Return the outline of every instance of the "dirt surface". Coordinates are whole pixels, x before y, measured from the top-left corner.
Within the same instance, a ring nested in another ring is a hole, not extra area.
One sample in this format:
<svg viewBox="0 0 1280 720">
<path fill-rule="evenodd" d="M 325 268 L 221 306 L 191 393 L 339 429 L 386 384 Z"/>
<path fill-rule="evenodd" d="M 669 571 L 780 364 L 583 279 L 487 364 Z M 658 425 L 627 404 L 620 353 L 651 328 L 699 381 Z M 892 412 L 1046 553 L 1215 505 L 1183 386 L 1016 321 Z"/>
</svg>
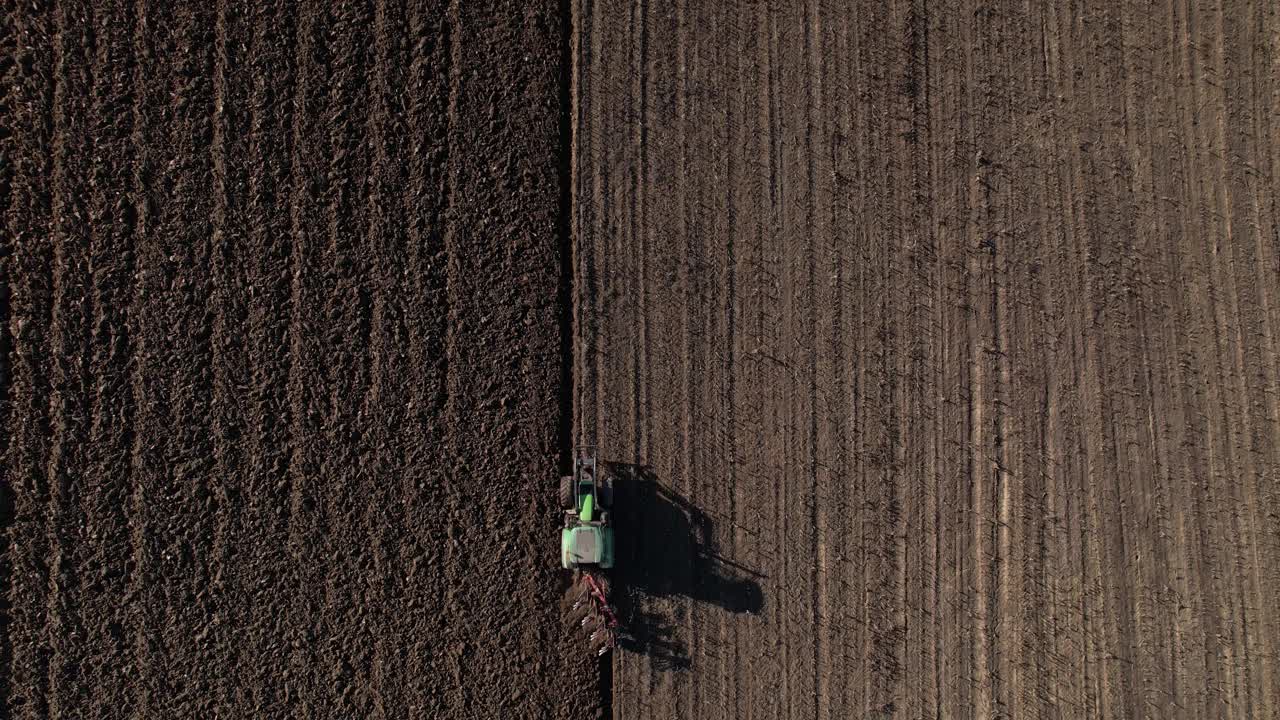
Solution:
<svg viewBox="0 0 1280 720">
<path fill-rule="evenodd" d="M 372 3 L 239 3 L 25 2 L 4 11 L 2 171 L 6 489 L 11 485 L 1 710 L 3 717 L 589 718 L 597 667 L 560 623 L 558 603 L 565 581 L 556 565 L 555 466 L 560 449 L 562 356 L 560 204 L 562 19 L 556 2 L 380 2 Z"/>
<path fill-rule="evenodd" d="M 635 637 L 612 663 L 614 718 L 1058 717 L 1277 717 L 1280 708 L 1280 217 L 1280 19 L 1272 3 L 1019 2 L 729 3 L 601 0 L 574 4 L 577 438 L 597 441 L 631 490 L 619 499 L 619 587 Z"/>
<path fill-rule="evenodd" d="M 967 717 L 1275 717 L 1280 709 L 1280 182 L 1280 15 L 1264 1 L 1210 4 L 1114 2 L 638 3 L 558 2 L 232 3 L 226 0 L 177 9 L 140 2 L 38 2 L 6 7 L 0 42 L 0 361 L 3 459 L 0 717 L 279 717 L 586 718 L 612 708 L 614 718 Z M 562 615 L 567 578 L 556 568 L 555 462 L 573 441 L 597 443 L 617 480 L 618 566 L 610 582 L 629 634 L 602 674 Z"/>
</svg>

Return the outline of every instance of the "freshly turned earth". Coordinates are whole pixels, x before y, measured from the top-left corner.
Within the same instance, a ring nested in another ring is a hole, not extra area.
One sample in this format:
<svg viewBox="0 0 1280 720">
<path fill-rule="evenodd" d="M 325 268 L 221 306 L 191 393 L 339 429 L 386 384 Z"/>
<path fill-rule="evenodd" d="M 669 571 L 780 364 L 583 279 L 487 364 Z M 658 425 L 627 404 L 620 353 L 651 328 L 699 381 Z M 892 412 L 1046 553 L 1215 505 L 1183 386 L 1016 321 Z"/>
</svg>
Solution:
<svg viewBox="0 0 1280 720">
<path fill-rule="evenodd" d="M 5 42 L 5 222 L 7 479 L 12 483 L 2 715 L 13 717 L 266 718 L 590 718 L 598 665 L 560 618 L 556 486 L 562 426 L 560 202 L 562 18 L 555 2 L 375 3 L 191 3 L 184 9 L 130 3 L 62 2 L 9 9 Z"/>
</svg>

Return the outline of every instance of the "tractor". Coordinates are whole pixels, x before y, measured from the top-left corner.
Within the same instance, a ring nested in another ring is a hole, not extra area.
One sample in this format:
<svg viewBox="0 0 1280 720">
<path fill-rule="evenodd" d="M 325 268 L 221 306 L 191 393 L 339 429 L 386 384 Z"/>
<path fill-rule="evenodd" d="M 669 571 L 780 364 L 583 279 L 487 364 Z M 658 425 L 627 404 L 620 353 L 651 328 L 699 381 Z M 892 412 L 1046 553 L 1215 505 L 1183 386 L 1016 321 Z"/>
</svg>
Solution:
<svg viewBox="0 0 1280 720">
<path fill-rule="evenodd" d="M 619 629 L 617 616 L 608 599 L 609 583 L 602 572 L 614 566 L 614 532 L 610 517 L 613 501 L 613 482 L 608 473 L 599 474 L 595 448 L 590 446 L 575 447 L 572 475 L 561 476 L 560 499 L 564 512 L 564 524 L 561 534 L 561 560 L 563 568 L 573 571 L 575 595 L 570 617 L 588 633 L 590 646 L 595 655 L 603 655 L 615 646 Z"/>
<path fill-rule="evenodd" d="M 563 568 L 573 570 L 611 569 L 614 563 L 614 533 L 610 518 L 613 496 L 613 482 L 608 475 L 601 476 L 598 471 L 595 447 L 577 447 L 574 452 L 573 475 L 561 476 L 560 499 L 564 512 L 564 524 L 561 535 L 561 559 Z"/>
</svg>

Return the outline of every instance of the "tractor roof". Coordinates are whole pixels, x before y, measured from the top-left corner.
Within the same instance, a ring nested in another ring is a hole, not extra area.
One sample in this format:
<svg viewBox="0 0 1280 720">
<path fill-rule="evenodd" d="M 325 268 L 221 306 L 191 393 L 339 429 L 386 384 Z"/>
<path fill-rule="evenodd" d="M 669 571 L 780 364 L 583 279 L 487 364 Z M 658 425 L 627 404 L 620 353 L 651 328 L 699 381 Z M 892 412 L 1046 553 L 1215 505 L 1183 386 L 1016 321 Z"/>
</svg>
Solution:
<svg viewBox="0 0 1280 720">
<path fill-rule="evenodd" d="M 585 527 L 587 528 L 575 528 L 570 537 L 569 551 L 574 562 L 581 563 L 595 563 L 600 561 L 601 548 L 599 531 L 595 528 Z"/>
</svg>

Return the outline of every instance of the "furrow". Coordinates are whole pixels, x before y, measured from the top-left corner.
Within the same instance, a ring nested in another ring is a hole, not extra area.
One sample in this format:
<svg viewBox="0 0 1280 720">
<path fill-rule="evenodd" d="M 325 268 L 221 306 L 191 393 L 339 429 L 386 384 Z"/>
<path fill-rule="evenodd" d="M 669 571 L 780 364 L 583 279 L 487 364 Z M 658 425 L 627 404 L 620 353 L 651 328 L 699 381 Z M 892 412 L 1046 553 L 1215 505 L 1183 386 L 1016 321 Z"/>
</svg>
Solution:
<svg viewBox="0 0 1280 720">
<path fill-rule="evenodd" d="M 87 256 L 89 305 L 93 310 L 86 337 L 87 375 L 94 389 L 84 388 L 92 408 L 86 445 L 86 478 L 92 478 L 96 491 L 82 492 L 77 510 L 88 535 L 77 544 L 76 565 L 98 585 L 82 602 L 86 637 L 96 638 L 99 655 L 81 663 L 81 672 L 93 692 L 86 703 L 91 713 L 128 710 L 131 702 L 125 681 L 139 670 L 131 665 L 125 630 L 128 624 L 130 539 L 128 504 L 133 474 L 120 472 L 129 466 L 136 425 L 127 369 L 134 337 L 130 334 L 129 301 L 130 285 L 136 269 L 132 254 L 138 212 L 135 199 L 127 197 L 135 158 L 132 140 L 134 115 L 118 110 L 127 106 L 131 77 L 105 71 L 132 55 L 132 37 L 129 14 L 122 6 L 94 8 L 92 20 L 96 42 L 89 122 L 99 147 L 87 172 L 90 184 L 87 216 L 91 233 Z"/>
<path fill-rule="evenodd" d="M 289 193 L 291 251 L 289 263 L 291 278 L 289 301 L 287 392 L 289 420 L 287 469 L 289 498 L 285 523 L 291 560 L 286 583 L 298 593 L 288 606 L 288 637 L 291 644 L 290 670 L 299 675 L 297 704 L 302 713 L 317 713 L 315 683 L 307 669 L 316 665 L 313 644 L 315 619 L 319 617 L 320 604 L 313 598 L 318 584 L 307 547 L 316 523 L 312 482 L 318 461 L 313 436 L 318 414 L 312 406 L 309 359 L 315 355 L 313 291 L 306 285 L 313 274 L 315 232 L 311 227 L 309 208 L 318 189 L 308 164 L 317 153 L 312 147 L 316 130 L 313 126 L 319 116 L 312 84 L 322 57 L 316 44 L 317 22 L 313 9 L 302 10 L 297 22 L 293 63 L 296 75 L 291 102 Z"/>
<path fill-rule="evenodd" d="M 217 499 L 217 511 L 210 556 L 211 591 L 227 599 L 227 613 L 215 615 L 208 630 L 217 646 L 217 666 L 240 667 L 238 644 L 225 642 L 229 630 L 224 623 L 234 627 L 244 622 L 234 598 L 242 597 L 243 590 L 235 588 L 232 525 L 239 519 L 237 509 L 241 488 L 235 484 L 240 475 L 238 438 L 244 435 L 242 420 L 245 414 L 238 389 L 244 386 L 245 372 L 238 353 L 232 352 L 233 334 L 245 325 L 246 313 L 239 301 L 246 286 L 240 273 L 246 261 L 237 255 L 243 239 L 237 225 L 239 210 L 231 188 L 241 185 L 234 159 L 244 154 L 238 139 L 243 136 L 230 116 L 241 107 L 240 86 L 232 75 L 235 69 L 235 26 L 225 0 L 218 0 L 215 8 L 209 164 L 212 170 L 212 210 L 210 216 L 210 269 L 212 276 L 211 318 L 212 384 L 211 418 L 213 465 L 212 493 Z M 217 678 L 217 701 L 225 706 L 235 706 L 239 680 L 223 675 Z"/>
<path fill-rule="evenodd" d="M 380 213 L 396 216 L 404 210 L 396 206 L 395 186 L 399 185 L 398 169 L 391 166 L 388 149 L 395 140 L 387 122 L 392 102 L 389 75 L 402 65 L 395 53 L 393 28 L 387 0 L 374 2 L 372 29 L 372 77 L 365 131 L 371 155 L 365 229 L 368 257 L 373 259 L 369 272 L 369 320 L 368 380 L 357 419 L 383 416 L 373 427 L 365 447 L 371 447 L 372 465 L 359 493 L 375 500 L 361 512 L 361 527 L 372 542 L 372 572 L 365 574 L 364 604 L 384 609 L 393 604 L 388 596 L 398 559 L 391 555 L 386 529 L 389 524 L 402 525 L 400 498 L 389 492 L 383 477 L 390 474 L 396 440 L 386 429 L 402 426 L 403 420 L 395 404 L 398 392 L 387 398 L 387 389 L 400 374 L 390 320 L 396 308 L 388 309 L 389 299 L 400 295 L 389 258 L 403 257 L 403 246 L 395 242 L 394 231 Z M 395 671 L 387 646 L 392 630 L 387 614 L 374 617 L 369 674 L 370 694 L 367 713 L 372 717 L 386 718 L 389 698 L 391 707 L 403 707 L 402 699 L 388 696 L 395 692 Z M 403 87 L 403 80 L 397 76 L 396 87 Z"/>
<path fill-rule="evenodd" d="M 130 288 L 127 332 L 133 339 L 129 361 L 130 403 L 136 413 L 129 464 L 130 494 L 127 521 L 130 532 L 130 558 L 127 568 L 127 597 L 130 603 L 141 603 L 146 575 L 152 564 L 147 542 L 149 502 L 144 462 L 146 432 L 153 424 L 150 418 L 152 408 L 146 401 L 145 375 L 149 345 L 143 331 L 143 303 L 146 292 L 144 275 L 135 271 Z M 136 157 L 130 180 L 130 200 L 136 210 L 136 220 L 131 240 L 131 252 L 136 268 L 149 259 L 147 240 L 151 218 L 144 181 L 153 165 L 147 150 L 146 80 L 149 69 L 141 62 L 137 62 L 131 74 L 132 116 L 131 148 Z M 152 650 L 146 634 L 145 623 L 131 622 L 133 664 L 140 677 L 152 671 Z M 146 32 L 146 6 L 143 0 L 134 0 L 132 21 L 132 49 L 134 57 L 143 58 L 151 45 Z M 150 703 L 150 692 L 145 683 L 135 683 L 132 709 L 140 715 L 146 715 Z"/>
<path fill-rule="evenodd" d="M 4 218 L 6 233 L 4 265 L 7 296 L 5 321 L 12 335 L 12 348 L 6 348 L 5 378 L 11 422 L 6 423 L 5 469 L 7 473 L 3 501 L 6 571 L 1 635 L 0 709 L 22 719 L 48 716 L 47 674 L 48 648 L 41 643 L 48 619 L 47 592 L 53 560 L 45 522 L 51 478 L 46 474 L 51 435 L 48 400 L 51 390 L 49 367 L 53 277 L 53 220 L 49 203 L 41 198 L 51 180 L 54 121 L 47 109 L 53 107 L 58 84 L 55 74 L 56 30 L 53 10 L 43 3 L 33 3 L 24 13 L 6 12 L 6 29 L 19 46 L 5 72 L 7 111 L 3 123 L 11 132 L 0 145 L 7 165 L 11 165 Z"/>
<path fill-rule="evenodd" d="M 242 319 L 245 346 L 241 457 L 244 476 L 240 515 L 246 532 L 260 537 L 261 547 L 245 548 L 240 564 L 254 563 L 257 586 L 268 592 L 290 592 L 288 585 L 296 566 L 289 542 L 293 476 L 289 468 L 294 456 L 291 432 L 298 420 L 290 411 L 290 378 L 295 271 L 292 264 L 296 241 L 291 232 L 293 222 L 291 167 L 294 155 L 293 118 L 294 73 L 276 68 L 290 68 L 296 28 L 281 2 L 259 5 L 243 25 L 250 36 L 247 41 L 243 82 L 248 88 L 244 118 L 246 135 L 242 238 L 245 307 Z M 269 714 L 282 713 L 285 680 L 277 669 L 288 666 L 290 650 L 274 640 L 289 633 L 290 604 L 281 611 L 254 601 L 251 591 L 242 608 L 241 622 L 246 630 L 245 656 L 262 660 L 243 668 L 243 680 L 236 690 L 236 703 Z"/>
</svg>

